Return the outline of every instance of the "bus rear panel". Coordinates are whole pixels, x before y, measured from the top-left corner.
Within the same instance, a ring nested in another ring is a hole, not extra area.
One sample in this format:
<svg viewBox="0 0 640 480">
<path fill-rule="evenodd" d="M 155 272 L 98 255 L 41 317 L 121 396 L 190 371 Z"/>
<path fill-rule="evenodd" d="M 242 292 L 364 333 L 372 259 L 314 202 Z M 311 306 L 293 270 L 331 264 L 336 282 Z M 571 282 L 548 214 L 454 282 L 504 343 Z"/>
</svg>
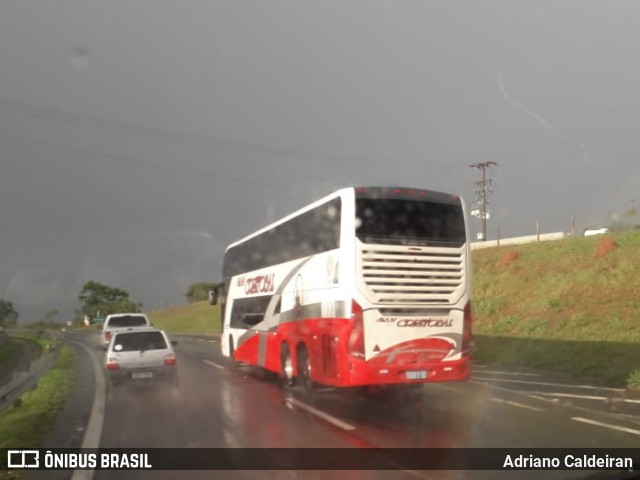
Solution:
<svg viewBox="0 0 640 480">
<path fill-rule="evenodd" d="M 460 197 L 425 190 L 389 187 L 343 189 L 230 246 L 226 251 L 224 271 L 226 289 L 224 302 L 222 352 L 236 361 L 261 367 L 282 375 L 305 376 L 315 383 L 340 387 L 401 384 L 467 380 L 470 374 L 471 320 L 470 296 L 471 286 L 469 246 L 464 203 Z"/>
</svg>

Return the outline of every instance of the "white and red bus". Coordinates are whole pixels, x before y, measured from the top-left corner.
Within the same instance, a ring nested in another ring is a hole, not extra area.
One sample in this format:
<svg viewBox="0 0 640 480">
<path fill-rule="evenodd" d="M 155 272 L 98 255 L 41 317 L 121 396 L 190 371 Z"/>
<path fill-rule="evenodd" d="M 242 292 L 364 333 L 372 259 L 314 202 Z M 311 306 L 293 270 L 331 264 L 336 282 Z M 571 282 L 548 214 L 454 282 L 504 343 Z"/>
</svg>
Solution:
<svg viewBox="0 0 640 480">
<path fill-rule="evenodd" d="M 301 383 L 305 388 L 318 384 L 340 387 L 384 385 L 467 380 L 470 374 L 471 328 L 471 273 L 470 248 L 465 204 L 460 196 L 426 190 L 394 187 L 350 187 L 333 193 L 230 245 L 225 252 L 223 271 L 224 286 L 222 302 L 222 353 L 237 363 L 253 365 L 278 373 L 286 384 Z"/>
</svg>

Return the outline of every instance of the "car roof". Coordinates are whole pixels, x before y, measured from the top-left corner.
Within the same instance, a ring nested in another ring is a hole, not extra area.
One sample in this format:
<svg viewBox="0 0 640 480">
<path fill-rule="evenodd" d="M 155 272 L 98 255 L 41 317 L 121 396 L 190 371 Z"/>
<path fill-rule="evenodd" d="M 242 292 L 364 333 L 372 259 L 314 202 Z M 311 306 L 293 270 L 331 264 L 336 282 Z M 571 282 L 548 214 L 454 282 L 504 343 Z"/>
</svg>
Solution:
<svg viewBox="0 0 640 480">
<path fill-rule="evenodd" d="M 155 332 L 166 333 L 162 330 L 151 326 L 131 326 L 129 327 L 123 327 L 114 332 L 114 336 L 121 335 L 129 333 L 150 332 Z"/>
</svg>

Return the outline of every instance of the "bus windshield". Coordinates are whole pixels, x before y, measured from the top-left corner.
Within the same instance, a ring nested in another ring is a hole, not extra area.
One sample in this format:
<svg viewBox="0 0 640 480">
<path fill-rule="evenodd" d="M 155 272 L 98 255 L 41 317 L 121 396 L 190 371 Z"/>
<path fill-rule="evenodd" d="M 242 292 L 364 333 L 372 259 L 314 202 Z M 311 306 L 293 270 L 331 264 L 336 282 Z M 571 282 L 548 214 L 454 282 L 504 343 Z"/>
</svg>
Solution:
<svg viewBox="0 0 640 480">
<path fill-rule="evenodd" d="M 460 204 L 430 202 L 425 200 L 362 198 L 357 198 L 356 203 L 356 234 L 359 240 L 365 243 L 377 243 L 460 246 L 466 242 L 464 216 Z"/>
</svg>

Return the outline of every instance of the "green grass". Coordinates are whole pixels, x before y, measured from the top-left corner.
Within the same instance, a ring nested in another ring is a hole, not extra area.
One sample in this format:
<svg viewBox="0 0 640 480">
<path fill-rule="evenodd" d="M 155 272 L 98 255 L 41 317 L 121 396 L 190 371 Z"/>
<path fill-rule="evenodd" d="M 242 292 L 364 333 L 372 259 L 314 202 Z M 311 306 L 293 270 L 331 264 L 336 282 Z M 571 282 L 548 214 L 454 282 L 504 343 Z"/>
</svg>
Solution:
<svg viewBox="0 0 640 480">
<path fill-rule="evenodd" d="M 32 448 L 41 446 L 46 435 L 51 431 L 59 410 L 62 409 L 71 391 L 74 380 L 74 351 L 70 346 L 64 345 L 61 350 L 52 368 L 40 379 L 35 387 L 23 394 L 20 398 L 19 406 L 16 401 L 0 413 L 0 448 Z M 0 480 L 11 480 L 24 478 L 24 472 L 0 471 Z"/>
<path fill-rule="evenodd" d="M 220 310 L 219 305 L 211 306 L 207 301 L 202 302 L 197 302 L 181 307 L 155 311 L 148 313 L 150 320 L 154 326 L 170 332 L 189 334 L 214 335 L 218 335 L 221 333 Z"/>
<path fill-rule="evenodd" d="M 511 366 L 537 367 L 589 378 L 599 383 L 634 388 L 640 387 L 640 258 L 640 231 L 612 235 L 617 246 L 603 257 L 595 257 L 597 246 L 605 237 L 599 236 L 473 251 L 475 357 L 476 361 Z M 507 252 L 517 258 L 505 262 Z"/>
<path fill-rule="evenodd" d="M 57 412 L 64 404 L 71 390 L 74 379 L 74 350 L 69 346 L 64 345 L 61 350 L 52 368 L 38 381 L 37 386 L 21 395 L 21 406 L 10 405 L 0 413 L 0 448 L 36 447 L 41 445 L 45 435 L 49 432 L 55 420 Z"/>
</svg>

